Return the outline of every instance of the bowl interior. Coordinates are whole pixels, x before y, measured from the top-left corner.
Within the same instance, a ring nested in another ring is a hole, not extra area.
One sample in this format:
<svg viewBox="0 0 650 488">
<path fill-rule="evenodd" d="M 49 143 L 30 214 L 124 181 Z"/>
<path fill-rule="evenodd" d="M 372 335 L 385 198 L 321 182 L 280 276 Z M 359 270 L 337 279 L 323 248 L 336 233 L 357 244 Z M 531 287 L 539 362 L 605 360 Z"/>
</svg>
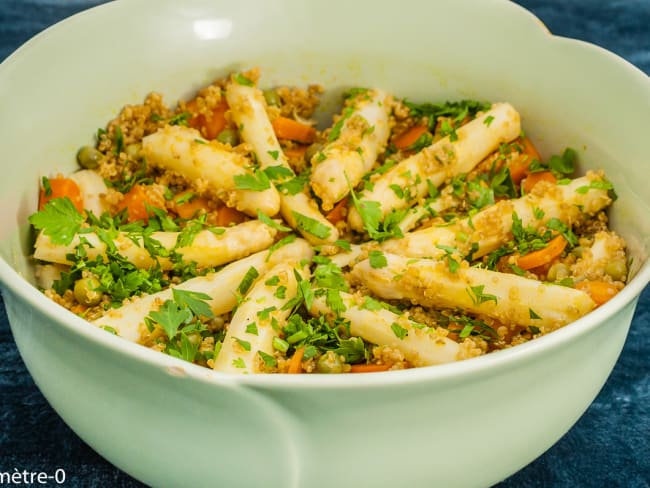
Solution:
<svg viewBox="0 0 650 488">
<path fill-rule="evenodd" d="M 524 128 L 545 157 L 571 146 L 580 152 L 580 168 L 603 168 L 620 196 L 610 214 L 612 225 L 629 243 L 637 294 L 648 281 L 650 270 L 647 260 L 650 244 L 650 196 L 645 178 L 649 165 L 644 145 L 650 123 L 650 90 L 647 77 L 626 62 L 595 46 L 551 36 L 536 18 L 507 1 L 438 0 L 434 2 L 406 0 L 398 5 L 363 1 L 303 2 L 299 0 L 223 2 L 159 0 L 154 10 L 146 0 L 113 2 L 69 19 L 33 39 L 0 66 L 0 125 L 5 163 L 13 167 L 0 180 L 0 198 L 4 204 L 0 219 L 0 255 L 21 275 L 32 282 L 30 230 L 26 219 L 36 208 L 39 177 L 76 169 L 75 154 L 79 146 L 93 142 L 93 135 L 127 103 L 140 103 L 149 91 L 158 91 L 169 105 L 233 69 L 261 67 L 262 85 L 319 83 L 329 90 L 320 117 L 327 124 L 343 90 L 352 86 L 377 86 L 417 102 L 466 98 L 510 102 L 521 112 Z M 423 14 L 410 16 L 408 26 L 393 22 L 400 11 L 417 11 Z M 2 274 L 7 283 L 17 278 L 8 271 Z"/>
</svg>

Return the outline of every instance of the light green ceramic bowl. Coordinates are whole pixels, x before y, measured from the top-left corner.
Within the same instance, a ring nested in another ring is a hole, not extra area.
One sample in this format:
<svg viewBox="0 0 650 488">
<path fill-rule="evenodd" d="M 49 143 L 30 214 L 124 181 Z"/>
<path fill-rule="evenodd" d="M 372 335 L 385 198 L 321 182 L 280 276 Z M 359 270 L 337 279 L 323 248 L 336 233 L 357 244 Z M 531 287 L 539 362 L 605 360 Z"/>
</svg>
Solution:
<svg viewBox="0 0 650 488">
<path fill-rule="evenodd" d="M 510 2 L 495 0 L 318 1 L 133 0 L 111 3 L 69 19 L 33 39 L 0 66 L 0 138 L 4 161 L 15 169 L 0 179 L 0 240 L 2 289 L 15 339 L 27 367 L 49 402 L 76 433 L 108 460 L 136 478 L 155 486 L 319 487 L 346 486 L 486 486 L 505 478 L 545 451 L 571 427 L 601 389 L 622 348 L 638 296 L 650 277 L 650 194 L 647 190 L 647 132 L 650 125 L 650 83 L 645 75 L 611 53 L 584 43 L 551 36 L 535 17 Z M 264 84 L 318 82 L 327 87 L 378 86 L 414 100 L 440 100 L 464 97 L 511 102 L 522 113 L 525 129 L 545 156 L 569 146 L 579 149 L 581 166 L 604 168 L 620 195 L 611 213 L 612 226 L 628 240 L 636 275 L 618 296 L 594 312 L 559 331 L 525 345 L 456 364 L 371 375 L 229 377 L 136 346 L 93 327 L 46 299 L 31 284 L 27 217 L 36 209 L 38 174 L 75 169 L 74 153 L 126 103 L 139 103 L 149 91 L 161 91 L 170 103 L 232 69 L 261 66 Z M 461 459 L 472 459 L 471 470 Z"/>
</svg>

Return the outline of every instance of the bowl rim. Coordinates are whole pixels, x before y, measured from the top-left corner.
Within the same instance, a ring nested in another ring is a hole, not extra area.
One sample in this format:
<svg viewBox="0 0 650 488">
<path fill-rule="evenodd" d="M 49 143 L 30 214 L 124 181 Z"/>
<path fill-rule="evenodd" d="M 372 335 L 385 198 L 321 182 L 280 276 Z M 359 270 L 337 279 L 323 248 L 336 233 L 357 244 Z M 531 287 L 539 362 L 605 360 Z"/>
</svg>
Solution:
<svg viewBox="0 0 650 488">
<path fill-rule="evenodd" d="M 294 375 L 272 374 L 232 375 L 189 363 L 129 341 L 93 326 L 87 321 L 49 299 L 0 256 L 0 283 L 4 297 L 8 288 L 26 304 L 51 319 L 54 324 L 96 345 L 139 362 L 164 370 L 171 374 L 214 385 L 238 384 L 271 389 L 302 388 L 380 388 L 452 380 L 469 375 L 474 376 L 488 374 L 497 369 L 508 368 L 520 361 L 542 355 L 549 350 L 570 342 L 598 327 L 605 327 L 609 319 L 638 298 L 650 281 L 650 257 L 637 271 L 635 275 L 615 297 L 583 317 L 551 333 L 511 348 L 452 363 L 372 374 L 335 375 L 313 374 Z M 606 62 L 620 70 L 627 70 L 630 77 L 645 77 L 646 82 L 650 80 L 644 72 L 618 55 L 593 43 L 552 34 L 540 19 L 521 5 L 504 0 L 502 4 L 519 11 L 519 15 L 526 15 L 536 21 L 540 30 L 546 33 L 553 42 L 557 40 L 582 44 L 584 48 L 598 51 Z M 0 71 L 7 69 L 25 52 L 38 43 L 44 42 L 47 36 L 68 24 L 79 22 L 85 15 L 94 15 L 98 10 L 114 8 L 127 3 L 127 0 L 115 0 L 108 3 L 97 5 L 61 20 L 32 37 L 11 53 L 0 64 Z M 13 335 L 14 324 L 9 320 Z"/>
</svg>

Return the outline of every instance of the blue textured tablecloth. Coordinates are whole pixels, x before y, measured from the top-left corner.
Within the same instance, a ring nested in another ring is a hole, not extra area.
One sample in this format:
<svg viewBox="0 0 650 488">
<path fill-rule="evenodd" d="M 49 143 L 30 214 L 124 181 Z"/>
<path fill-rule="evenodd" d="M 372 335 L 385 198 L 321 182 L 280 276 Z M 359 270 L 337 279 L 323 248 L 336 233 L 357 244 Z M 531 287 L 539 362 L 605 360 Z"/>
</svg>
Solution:
<svg viewBox="0 0 650 488">
<path fill-rule="evenodd" d="M 525 487 L 624 487 L 637 488 L 650 487 L 650 287 L 642 294 L 625 348 L 617 365 L 601 393 L 576 425 L 545 454 L 498 486 L 502 488 Z M 0 300 L 0 473 L 27 470 L 53 474 L 58 467 L 65 470 L 67 486 L 135 487 L 142 485 L 105 461 L 74 434 L 48 405 L 28 374 L 13 342 L 3 305 Z M 554 34 L 581 39 L 604 46 L 650 74 L 650 0 L 519 0 L 518 3 L 534 12 Z M 52 24 L 79 11 L 105 2 L 94 0 L 0 0 L 0 61 L 32 36 Z M 471 470 L 471 460 L 465 460 L 468 466 Z"/>
</svg>

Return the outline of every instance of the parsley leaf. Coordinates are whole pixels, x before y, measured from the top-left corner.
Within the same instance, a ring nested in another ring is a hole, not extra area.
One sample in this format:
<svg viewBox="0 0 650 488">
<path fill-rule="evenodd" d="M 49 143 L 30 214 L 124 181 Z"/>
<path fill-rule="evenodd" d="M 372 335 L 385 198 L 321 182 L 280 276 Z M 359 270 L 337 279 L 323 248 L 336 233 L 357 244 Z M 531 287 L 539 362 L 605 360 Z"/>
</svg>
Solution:
<svg viewBox="0 0 650 488">
<path fill-rule="evenodd" d="M 193 317 L 191 311 L 187 308 L 181 308 L 172 300 L 166 300 L 158 311 L 154 311 L 150 312 L 149 317 L 157 323 L 164 329 L 169 339 L 173 339 L 176 335 L 180 326 L 191 321 Z"/>
<path fill-rule="evenodd" d="M 263 191 L 270 188 L 270 181 L 266 173 L 258 169 L 252 174 L 248 174 L 234 175 L 233 178 L 236 188 L 240 190 Z"/>
<path fill-rule="evenodd" d="M 386 267 L 388 263 L 386 258 L 382 251 L 377 250 L 373 250 L 369 252 L 369 262 L 371 267 L 376 269 Z"/>
<path fill-rule="evenodd" d="M 282 165 L 276 165 L 267 167 L 263 170 L 270 180 L 276 181 L 279 180 L 283 180 L 287 178 L 291 178 L 295 176 L 294 172 L 289 168 Z M 277 151 L 268 151 L 270 152 L 277 153 Z M 277 156 L 274 158 L 277 159 Z"/>
<path fill-rule="evenodd" d="M 571 148 L 566 148 L 561 156 L 554 155 L 549 159 L 548 164 L 551 170 L 555 173 L 561 175 L 571 175 L 575 170 L 575 163 L 577 158 L 577 154 L 575 150 Z"/>
<path fill-rule="evenodd" d="M 275 221 L 259 210 L 257 216 L 260 221 L 264 223 L 270 227 L 283 232 L 289 232 L 293 229 L 282 225 Z"/>
<path fill-rule="evenodd" d="M 320 239 L 325 239 L 329 237 L 331 230 L 328 226 L 314 219 L 292 210 L 292 215 L 296 221 L 297 228 L 314 236 Z"/>
<path fill-rule="evenodd" d="M 212 318 L 214 315 L 207 301 L 211 300 L 210 296 L 204 293 L 174 288 L 172 290 L 174 301 L 182 307 L 188 307 L 195 316 L 200 317 Z"/>
<path fill-rule="evenodd" d="M 341 116 L 332 128 L 328 136 L 328 142 L 332 142 L 337 139 L 340 135 L 342 129 L 345 122 L 354 112 L 354 108 L 350 107 L 346 107 L 343 112 Z"/>
<path fill-rule="evenodd" d="M 30 216 L 28 221 L 38 230 L 42 230 L 45 235 L 49 236 L 53 244 L 67 245 L 71 243 L 84 222 L 84 218 L 78 211 L 72 202 L 67 196 L 62 198 L 54 198 L 47 202 L 42 210 Z"/>
<path fill-rule="evenodd" d="M 497 302 L 497 298 L 495 295 L 483 293 L 484 285 L 476 285 L 478 286 L 468 287 L 466 290 L 472 301 L 474 305 L 479 305 L 486 302 L 491 301 Z"/>
<path fill-rule="evenodd" d="M 295 195 L 302 191 L 309 180 L 309 175 L 307 171 L 301 174 L 283 182 L 275 185 L 277 189 L 284 194 Z"/>
<path fill-rule="evenodd" d="M 278 364 L 277 363 L 276 359 L 271 355 L 260 350 L 258 350 L 258 354 L 263 361 L 266 366 L 269 367 L 274 367 Z"/>
</svg>

